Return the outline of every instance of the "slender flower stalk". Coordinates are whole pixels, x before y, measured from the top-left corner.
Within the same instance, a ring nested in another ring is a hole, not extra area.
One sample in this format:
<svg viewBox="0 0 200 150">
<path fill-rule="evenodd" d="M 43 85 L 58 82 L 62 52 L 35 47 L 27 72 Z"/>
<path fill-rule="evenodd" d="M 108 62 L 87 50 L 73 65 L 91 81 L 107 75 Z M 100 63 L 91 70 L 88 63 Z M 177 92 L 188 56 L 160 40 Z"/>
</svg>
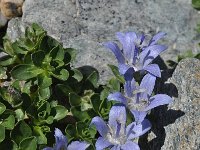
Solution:
<svg viewBox="0 0 200 150">
<path fill-rule="evenodd" d="M 56 142 L 53 148 L 51 147 L 44 148 L 43 150 L 85 150 L 88 146 L 89 148 L 89 144 L 85 142 L 75 141 L 68 145 L 68 141 L 66 137 L 63 134 L 57 127 L 55 130 L 55 138 Z"/>
<path fill-rule="evenodd" d="M 148 131 L 150 130 L 151 126 L 150 122 L 146 119 L 144 119 L 139 125 L 135 122 L 130 123 L 126 128 L 126 110 L 125 106 L 113 106 L 110 111 L 109 115 L 109 119 L 108 123 L 104 122 L 103 119 L 97 116 L 92 119 L 91 124 L 96 126 L 96 128 L 101 136 L 97 139 L 95 146 L 96 146 L 96 150 L 102 150 L 106 148 L 109 148 L 113 150 L 121 150 L 119 149 L 126 150 L 138 150 L 140 149 L 137 143 L 133 142 L 132 140 L 144 134 Z"/>
<path fill-rule="evenodd" d="M 145 45 L 145 36 L 143 35 L 138 35 L 134 32 L 129 32 L 125 33 L 117 32 L 116 36 L 122 45 L 122 52 L 120 49 L 117 44 L 113 42 L 109 42 L 103 43 L 104 46 L 109 49 L 113 52 L 118 62 L 119 70 L 119 71 L 122 75 L 126 75 L 127 72 L 131 72 L 133 73 L 138 71 L 142 73 L 142 72 L 146 71 L 152 75 L 156 77 L 161 77 L 161 72 L 159 66 L 156 64 L 151 64 L 152 61 L 162 52 L 167 49 L 167 47 L 163 45 L 159 45 L 158 46 L 157 41 L 166 35 L 165 33 L 161 32 L 160 32 L 154 36 L 153 37 L 147 45 Z"/>
</svg>

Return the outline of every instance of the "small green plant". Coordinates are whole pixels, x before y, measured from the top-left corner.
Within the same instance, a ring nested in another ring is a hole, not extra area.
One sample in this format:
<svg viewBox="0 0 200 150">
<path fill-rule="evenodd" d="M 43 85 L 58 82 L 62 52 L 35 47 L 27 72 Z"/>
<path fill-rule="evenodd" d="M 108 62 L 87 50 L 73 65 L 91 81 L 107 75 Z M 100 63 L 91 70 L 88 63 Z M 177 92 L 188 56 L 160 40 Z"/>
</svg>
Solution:
<svg viewBox="0 0 200 150">
<path fill-rule="evenodd" d="M 111 79 L 107 85 L 101 86 L 97 85 L 98 81 L 99 75 L 96 69 L 89 67 L 71 68 L 70 63 L 75 59 L 75 50 L 71 48 L 64 48 L 59 42 L 47 35 L 46 31 L 36 24 L 32 24 L 32 26 L 27 28 L 23 37 L 13 43 L 9 39 L 5 37 L 3 42 L 4 48 L 0 50 L 8 54 L 0 59 L 0 145 L 0 149 L 30 150 L 41 149 L 47 146 L 51 146 L 54 140 L 53 135 L 54 128 L 59 128 L 66 131 L 69 141 L 74 140 L 84 140 L 90 143 L 92 149 L 95 141 L 94 138 L 96 134 L 96 129 L 92 128 L 88 128 L 92 118 L 97 115 L 107 119 L 112 102 L 107 102 L 107 96 L 110 91 L 116 91 L 120 89 L 120 81 L 115 78 Z"/>
</svg>

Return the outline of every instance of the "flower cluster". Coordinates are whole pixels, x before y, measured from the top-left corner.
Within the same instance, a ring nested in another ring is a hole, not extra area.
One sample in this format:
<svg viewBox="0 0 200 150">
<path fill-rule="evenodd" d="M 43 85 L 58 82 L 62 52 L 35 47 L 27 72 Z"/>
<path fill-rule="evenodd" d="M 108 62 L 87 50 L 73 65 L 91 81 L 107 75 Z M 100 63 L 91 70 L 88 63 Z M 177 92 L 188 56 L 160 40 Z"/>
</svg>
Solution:
<svg viewBox="0 0 200 150">
<path fill-rule="evenodd" d="M 106 148 L 109 148 L 113 150 L 121 149 L 126 150 L 136 150 L 140 149 L 137 143 L 135 143 L 131 140 L 146 133 L 151 127 L 150 122 L 145 118 L 148 112 L 152 109 L 156 107 L 161 105 L 168 104 L 172 101 L 172 98 L 164 94 L 160 94 L 152 95 L 153 90 L 155 85 L 156 77 L 161 77 L 161 70 L 157 64 L 152 64 L 152 61 L 162 52 L 168 48 L 166 46 L 157 44 L 158 40 L 165 36 L 165 33 L 161 32 L 157 34 L 147 43 L 146 39 L 144 35 L 138 35 L 134 32 L 130 32 L 126 33 L 117 33 L 116 35 L 118 39 L 122 46 L 122 51 L 115 42 L 111 42 L 103 43 L 104 46 L 109 49 L 113 52 L 118 62 L 118 66 L 119 72 L 124 77 L 125 81 L 124 86 L 124 92 L 117 92 L 109 94 L 107 99 L 116 101 L 121 103 L 113 106 L 110 111 L 108 123 L 106 123 L 99 117 L 93 117 L 91 124 L 95 125 L 100 135 L 95 145 L 97 150 L 102 150 Z M 133 114 L 135 121 L 131 123 L 126 127 L 126 108 Z M 133 75 L 138 72 L 143 77 L 140 84 L 137 82 Z"/>
<path fill-rule="evenodd" d="M 118 68 L 119 72 L 124 78 L 123 91 L 114 92 L 109 94 L 107 98 L 109 102 L 110 100 L 118 102 L 113 106 L 111 108 L 109 114 L 108 122 L 105 122 L 101 117 L 97 116 L 92 119 L 90 124 L 95 126 L 100 135 L 95 144 L 96 150 L 102 150 L 106 149 L 117 150 L 139 150 L 140 148 L 135 139 L 148 132 L 151 128 L 151 124 L 149 120 L 145 118 L 148 112 L 152 109 L 158 106 L 168 104 L 172 101 L 172 98 L 167 95 L 163 94 L 159 94 L 153 95 L 153 91 L 155 84 L 156 78 L 161 76 L 161 70 L 157 64 L 152 64 L 152 61 L 162 52 L 167 48 L 166 46 L 157 44 L 158 40 L 165 36 L 165 33 L 161 32 L 156 34 L 148 43 L 144 35 L 138 35 L 132 31 L 127 33 L 117 33 L 116 35 L 122 46 L 122 51 L 115 42 L 109 42 L 102 44 L 107 48 L 111 50 L 114 54 L 118 62 Z M 88 148 L 90 144 L 86 142 L 75 141 L 68 145 L 67 139 L 57 127 L 55 130 L 55 135 L 56 143 L 53 148 L 48 147 L 43 150 L 84 150 Z M 132 116 L 134 117 L 134 121 L 127 123 L 127 111 L 131 112 Z M 138 81 L 134 78 L 136 73 L 140 75 L 142 79 Z"/>
</svg>

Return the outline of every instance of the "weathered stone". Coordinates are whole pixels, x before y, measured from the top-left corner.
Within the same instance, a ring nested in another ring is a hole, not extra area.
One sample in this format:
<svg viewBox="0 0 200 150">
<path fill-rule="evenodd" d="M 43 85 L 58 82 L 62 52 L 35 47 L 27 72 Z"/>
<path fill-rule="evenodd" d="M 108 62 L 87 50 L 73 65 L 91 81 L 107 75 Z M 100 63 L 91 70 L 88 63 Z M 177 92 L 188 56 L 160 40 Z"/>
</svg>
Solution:
<svg viewBox="0 0 200 150">
<path fill-rule="evenodd" d="M 197 59 L 185 59 L 180 62 L 176 68 L 172 76 L 168 81 L 168 84 L 171 83 L 170 87 L 169 84 L 167 89 L 165 85 L 165 94 L 166 90 L 169 95 L 174 97 L 174 101 L 170 104 L 169 104 L 168 108 L 165 106 L 159 107 L 153 111 L 149 117 L 153 125 L 152 128 L 151 134 L 149 134 L 146 143 L 144 139 L 140 141 L 142 149 L 147 150 L 199 150 L 200 148 L 200 108 L 199 110 L 200 102 L 200 61 Z M 176 86 L 172 86 L 173 84 Z"/>
<path fill-rule="evenodd" d="M 0 10 L 0 28 L 5 26 L 7 22 L 7 20 L 2 14 Z"/>
<path fill-rule="evenodd" d="M 22 15 L 22 7 L 24 0 L 1 0 L 0 3 L 0 8 L 2 13 L 6 18 L 10 19 L 14 17 L 17 17 Z"/>
<path fill-rule="evenodd" d="M 200 149 L 200 114 L 200 108 L 199 110 L 200 104 L 200 61 L 196 59 L 186 59 L 182 61 L 181 61 L 175 70 L 170 81 L 171 82 L 175 84 L 178 90 L 178 98 L 176 98 L 174 102 L 171 104 L 169 108 L 173 110 L 180 110 L 186 114 L 179 118 L 173 123 L 165 127 L 166 136 L 164 145 L 161 150 L 176 150 L 180 149 L 185 150 L 196 150 Z"/>
<path fill-rule="evenodd" d="M 197 52 L 197 41 L 195 41 L 195 33 L 194 29 L 200 15 L 191 6 L 191 0 L 176 0 L 178 1 L 170 0 L 166 1 L 166 0 L 115 0 L 65 0 L 26 0 L 23 7 L 22 23 L 29 24 L 33 22 L 37 22 L 47 30 L 49 34 L 63 43 L 65 47 L 70 47 L 77 48 L 78 52 L 77 60 L 74 66 L 78 67 L 84 65 L 90 65 L 98 69 L 101 75 L 101 79 L 105 84 L 105 79 L 109 78 L 111 74 L 105 64 L 116 62 L 112 53 L 111 53 L 106 49 L 99 45 L 99 43 L 111 40 L 116 40 L 115 33 L 119 31 L 134 31 L 139 32 L 143 31 L 149 37 L 159 31 L 165 31 L 168 35 L 164 41 L 165 44 L 169 45 L 169 50 L 162 55 L 165 60 L 170 59 L 175 60 L 176 56 L 182 52 L 191 49 L 195 52 Z M 12 32 L 17 32 L 8 28 L 8 30 L 11 34 L 7 34 L 12 38 L 16 38 Z"/>
</svg>

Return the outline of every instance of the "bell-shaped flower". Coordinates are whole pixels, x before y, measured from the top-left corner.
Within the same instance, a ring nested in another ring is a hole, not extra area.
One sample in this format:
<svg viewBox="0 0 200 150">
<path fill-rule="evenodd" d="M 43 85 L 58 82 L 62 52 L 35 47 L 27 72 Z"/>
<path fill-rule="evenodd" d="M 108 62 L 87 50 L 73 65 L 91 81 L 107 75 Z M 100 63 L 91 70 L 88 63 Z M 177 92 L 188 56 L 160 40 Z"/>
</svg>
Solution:
<svg viewBox="0 0 200 150">
<path fill-rule="evenodd" d="M 96 149 L 97 150 L 104 150 L 105 148 L 109 148 L 112 150 L 138 150 L 140 149 L 137 143 L 133 142 L 133 138 L 134 139 L 144 134 L 148 131 L 150 130 L 151 126 L 150 122 L 146 119 L 143 120 L 140 124 L 136 124 L 136 122 L 134 122 L 130 123 L 126 128 L 126 110 L 125 106 L 113 106 L 110 111 L 108 123 L 104 122 L 104 120 L 98 116 L 93 118 L 91 122 L 91 125 L 95 125 L 98 132 L 99 132 L 100 136 L 97 140 L 95 145 Z"/>
<path fill-rule="evenodd" d="M 143 44 L 145 39 L 145 35 L 138 35 L 134 32 L 130 32 L 124 33 L 118 32 L 116 35 L 118 39 L 122 45 L 122 52 L 120 49 L 117 44 L 113 42 L 109 42 L 103 43 L 104 46 L 109 49 L 113 52 L 118 62 L 118 65 L 119 71 L 122 75 L 126 74 L 128 70 L 132 70 L 132 72 L 143 71 L 141 72 L 146 71 L 157 77 L 161 77 L 160 67 L 156 64 L 151 64 L 152 61 L 162 52 L 168 48 L 166 46 L 157 44 L 157 41 L 166 35 L 165 33 L 161 32 L 160 32 L 153 37 L 147 45 Z"/>
<path fill-rule="evenodd" d="M 154 86 L 155 80 L 155 79 L 156 78 L 149 74 L 146 74 L 143 78 L 140 84 L 141 85 L 137 85 L 134 79 L 134 78 L 130 81 L 126 81 L 124 85 L 124 93 L 118 92 L 112 93 L 108 95 L 108 100 L 113 100 L 118 101 L 126 106 L 132 113 L 137 115 L 141 117 L 142 116 L 144 117 L 136 119 L 137 121 L 138 119 L 140 120 L 139 123 L 142 119 L 144 119 L 148 111 L 152 109 L 161 105 L 169 104 L 172 100 L 172 98 L 165 94 L 157 94 L 151 97 Z"/>
<path fill-rule="evenodd" d="M 85 142 L 75 141 L 68 145 L 68 141 L 66 137 L 63 134 L 57 127 L 55 130 L 55 136 L 54 134 L 56 142 L 53 148 L 51 147 L 44 148 L 43 150 L 85 150 L 88 146 L 89 148 L 89 144 Z"/>
</svg>

